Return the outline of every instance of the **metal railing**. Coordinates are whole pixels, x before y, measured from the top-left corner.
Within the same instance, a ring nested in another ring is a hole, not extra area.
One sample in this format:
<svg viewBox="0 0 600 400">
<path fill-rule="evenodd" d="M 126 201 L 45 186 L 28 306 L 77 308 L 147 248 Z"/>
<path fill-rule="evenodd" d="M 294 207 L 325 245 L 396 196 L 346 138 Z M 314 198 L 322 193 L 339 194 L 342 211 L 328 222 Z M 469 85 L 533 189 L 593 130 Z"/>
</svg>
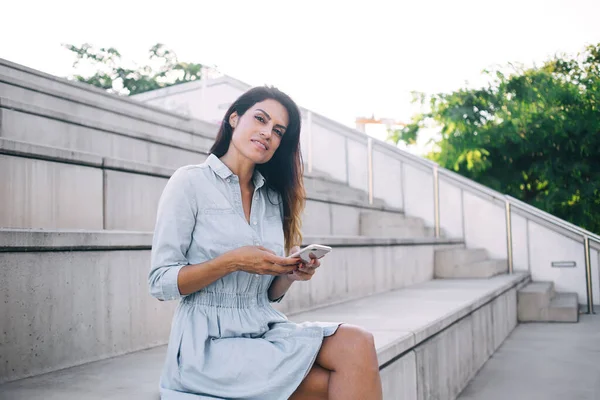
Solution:
<svg viewBox="0 0 600 400">
<path fill-rule="evenodd" d="M 514 207 L 524 212 L 540 219 L 559 229 L 553 229 L 554 232 L 561 234 L 560 229 L 565 230 L 581 238 L 584 249 L 585 270 L 586 284 L 586 301 L 588 310 L 587 314 L 594 314 L 593 291 L 590 249 L 590 241 L 600 244 L 600 236 L 554 216 L 508 195 L 502 194 L 470 180 L 464 177 L 446 170 L 440 169 L 438 165 L 433 166 L 434 188 L 434 200 L 435 230 L 437 235 L 440 229 L 439 206 L 439 178 L 440 172 L 444 175 L 458 182 L 473 192 L 477 192 L 491 196 L 497 199 L 504 199 L 505 204 L 507 252 L 509 272 L 512 274 L 514 270 L 512 242 L 512 211 Z"/>
<path fill-rule="evenodd" d="M 436 237 L 440 237 L 441 233 L 440 202 L 439 194 L 440 190 L 439 181 L 441 175 L 456 182 L 463 188 L 474 193 L 491 197 L 493 201 L 501 203 L 505 210 L 505 215 L 507 250 L 508 265 L 509 273 L 514 273 L 513 247 L 512 216 L 516 209 L 544 221 L 555 232 L 565 236 L 564 230 L 581 239 L 584 249 L 587 306 L 589 314 L 594 314 L 592 272 L 590 250 L 590 243 L 596 243 L 600 251 L 600 236 L 558 218 L 510 196 L 496 191 L 453 172 L 442 168 L 436 163 L 402 150 L 387 143 L 378 141 L 368 137 L 367 142 L 367 180 L 369 200 L 369 204 L 373 204 L 374 196 L 374 176 L 373 159 L 374 145 L 383 146 L 397 155 L 401 162 L 432 171 L 433 181 L 434 228 Z M 308 132 L 308 144 L 309 169 L 312 169 L 312 125 Z M 310 126 L 314 122 L 312 112 L 308 111 L 307 118 Z M 404 194 L 404 178 L 401 182 L 403 196 Z M 355 134 L 353 129 L 345 127 L 350 133 Z"/>
</svg>

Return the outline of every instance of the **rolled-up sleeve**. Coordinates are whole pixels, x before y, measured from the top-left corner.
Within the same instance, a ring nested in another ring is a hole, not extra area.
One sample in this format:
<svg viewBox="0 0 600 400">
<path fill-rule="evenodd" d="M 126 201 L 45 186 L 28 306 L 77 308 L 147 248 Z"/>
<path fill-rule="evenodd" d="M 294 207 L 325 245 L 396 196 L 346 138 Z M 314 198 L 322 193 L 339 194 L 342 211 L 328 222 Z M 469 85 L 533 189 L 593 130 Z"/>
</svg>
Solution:
<svg viewBox="0 0 600 400">
<path fill-rule="evenodd" d="M 184 167 L 177 170 L 167 182 L 159 201 L 151 251 L 151 266 L 148 278 L 148 282 L 151 295 L 161 300 L 172 300 L 181 298 L 177 282 L 179 270 L 189 263 L 186 255 L 191 243 L 197 215 L 197 202 L 190 182 L 188 170 Z"/>
</svg>

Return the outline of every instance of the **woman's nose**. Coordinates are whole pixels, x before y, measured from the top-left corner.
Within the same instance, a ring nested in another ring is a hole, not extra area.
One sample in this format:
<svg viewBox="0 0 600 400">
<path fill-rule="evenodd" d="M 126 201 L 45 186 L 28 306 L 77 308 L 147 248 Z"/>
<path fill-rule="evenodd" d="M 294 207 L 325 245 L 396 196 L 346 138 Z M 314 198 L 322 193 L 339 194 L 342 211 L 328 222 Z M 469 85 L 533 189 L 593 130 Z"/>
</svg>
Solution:
<svg viewBox="0 0 600 400">
<path fill-rule="evenodd" d="M 266 128 L 267 129 L 263 129 L 259 132 L 261 136 L 266 137 L 264 138 L 269 138 L 271 136 L 271 132 L 270 129 Z"/>
</svg>

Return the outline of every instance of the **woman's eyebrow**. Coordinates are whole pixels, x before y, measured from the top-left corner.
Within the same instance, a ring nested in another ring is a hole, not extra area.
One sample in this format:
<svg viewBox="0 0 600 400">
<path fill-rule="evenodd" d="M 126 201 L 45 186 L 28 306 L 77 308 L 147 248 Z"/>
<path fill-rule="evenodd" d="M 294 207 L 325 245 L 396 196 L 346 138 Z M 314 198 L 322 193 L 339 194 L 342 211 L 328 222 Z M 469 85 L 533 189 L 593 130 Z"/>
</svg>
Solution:
<svg viewBox="0 0 600 400">
<path fill-rule="evenodd" d="M 271 120 L 272 119 L 270 115 L 265 111 L 261 109 L 257 109 L 257 111 L 259 111 L 263 113 L 267 118 L 269 120 Z M 282 128 L 285 129 L 287 129 L 287 127 L 283 125 L 279 124 L 274 125 Z"/>
<path fill-rule="evenodd" d="M 261 109 L 257 109 L 257 111 L 261 111 L 270 121 L 272 119 L 270 115 L 265 111 Z"/>
</svg>

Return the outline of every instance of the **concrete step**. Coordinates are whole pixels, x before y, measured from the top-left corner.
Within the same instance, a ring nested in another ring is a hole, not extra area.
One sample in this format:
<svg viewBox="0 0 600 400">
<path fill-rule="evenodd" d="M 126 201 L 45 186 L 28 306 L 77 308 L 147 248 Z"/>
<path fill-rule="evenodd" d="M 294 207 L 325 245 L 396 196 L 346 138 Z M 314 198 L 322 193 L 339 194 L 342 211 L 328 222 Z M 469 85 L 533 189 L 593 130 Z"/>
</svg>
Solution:
<svg viewBox="0 0 600 400">
<path fill-rule="evenodd" d="M 163 108 L 146 104 L 130 97 L 112 94 L 94 86 L 58 77 L 0 58 L 0 81 L 15 86 L 20 86 L 26 89 L 42 93 L 50 94 L 57 98 L 69 99 L 73 102 L 92 104 L 97 107 L 109 110 L 119 114 L 128 115 L 133 118 L 142 119 L 155 123 L 176 126 L 188 123 L 190 118 L 168 111 Z"/>
<path fill-rule="evenodd" d="M 332 178 L 317 177 L 313 174 L 310 174 L 310 179 L 305 179 L 305 187 L 306 191 L 311 193 L 312 195 L 329 202 L 341 203 L 362 204 L 364 205 L 369 204 L 369 196 L 367 191 L 348 186 L 345 182 L 338 181 Z M 384 200 L 378 198 L 374 198 L 372 206 L 375 207 L 385 207 L 386 204 Z"/>
<path fill-rule="evenodd" d="M 579 308 L 578 301 L 578 297 L 576 293 L 563 293 L 555 292 L 553 282 L 533 282 L 518 291 L 517 301 L 518 305 L 517 309 L 518 319 L 521 322 L 578 322 Z"/>
<path fill-rule="evenodd" d="M 435 279 L 455 279 L 478 278 L 490 278 L 497 275 L 506 273 L 508 270 L 508 265 L 507 260 L 491 259 L 468 264 L 442 264 L 436 267 L 435 272 Z"/>
<path fill-rule="evenodd" d="M 200 163 L 204 160 L 214 140 L 210 136 L 217 132 L 204 131 L 204 136 L 195 133 L 171 129 L 157 125 L 152 127 L 140 126 L 137 120 L 130 120 L 129 123 L 111 124 L 110 119 L 95 121 L 78 114 L 70 114 L 49 109 L 0 97 L 0 137 L 34 144 L 92 153 L 107 157 L 176 168 L 183 165 Z"/>
<path fill-rule="evenodd" d="M 290 315 L 291 321 L 336 321 L 359 325 L 373 334 L 379 364 L 382 368 L 381 375 L 385 399 L 416 399 L 418 388 L 424 388 L 436 398 L 450 398 L 441 396 L 452 389 L 451 398 L 456 397 L 515 326 L 509 315 L 512 311 L 507 307 L 476 307 L 479 303 L 506 304 L 511 289 L 528 277 L 523 274 L 482 281 L 429 281 L 406 288 L 368 296 L 344 303 L 322 307 L 313 311 Z M 166 346 L 161 346 L 27 378 L 0 384 L 0 400 L 46 400 L 159 399 L 159 380 L 166 353 Z M 414 307 L 415 299 L 424 299 L 422 307 Z M 481 321 L 483 326 L 475 325 L 475 321 Z M 466 338 L 458 342 L 456 338 Z M 464 318 L 473 315 L 477 318 Z"/>
<path fill-rule="evenodd" d="M 54 123 L 47 128 L 43 125 L 38 125 L 38 130 L 47 129 L 57 126 L 63 116 L 71 116 L 70 121 L 74 115 L 78 120 L 85 121 L 87 126 L 95 124 L 102 128 L 106 126 L 115 127 L 131 132 L 143 133 L 148 136 L 179 141 L 190 135 L 203 141 L 215 137 L 218 128 L 216 125 L 197 120 L 191 120 L 187 123 L 179 125 L 167 124 L 160 124 L 155 121 L 137 118 L 129 114 L 120 112 L 116 109 L 107 109 L 93 102 L 79 102 L 75 99 L 70 97 L 57 97 L 51 92 L 39 92 L 28 88 L 28 84 L 17 82 L 13 84 L 6 83 L 6 79 L 0 76 L 0 92 L 3 98 L 3 109 L 15 109 L 20 112 L 34 113 L 35 116 L 45 115 L 45 119 L 52 113 Z M 20 116 L 16 113 L 11 113 L 11 117 L 14 121 Z M 4 104 L 9 102 L 18 103 L 18 108 L 11 104 Z"/>
<path fill-rule="evenodd" d="M 304 163 L 304 176 L 309 176 L 313 178 L 318 178 L 328 180 L 334 180 L 334 179 L 329 173 L 315 169 L 314 169 L 310 172 L 308 172 L 308 164 Z"/>
<path fill-rule="evenodd" d="M 578 297 L 576 293 L 556 293 L 554 297 L 550 302 L 549 311 L 549 321 L 556 322 L 578 322 L 579 318 L 579 310 Z"/>
<path fill-rule="evenodd" d="M 394 214 L 375 211 L 363 211 L 360 216 L 360 233 L 362 236 L 381 237 L 411 238 L 420 237 L 427 237 L 431 236 L 426 228 L 422 219 L 413 217 L 408 217 L 403 214 Z"/>
<path fill-rule="evenodd" d="M 488 255 L 486 249 L 470 249 L 464 248 L 458 249 L 452 248 L 454 249 L 443 249 L 435 251 L 435 269 L 440 271 L 448 269 L 451 270 L 457 266 L 465 265 L 488 260 Z"/>
<path fill-rule="evenodd" d="M 553 282 L 533 282 L 518 291 L 518 298 L 517 296 L 518 305 L 517 312 L 519 321 L 523 322 L 534 321 L 548 321 L 548 310 L 550 302 L 554 295 L 554 286 Z"/>
</svg>

